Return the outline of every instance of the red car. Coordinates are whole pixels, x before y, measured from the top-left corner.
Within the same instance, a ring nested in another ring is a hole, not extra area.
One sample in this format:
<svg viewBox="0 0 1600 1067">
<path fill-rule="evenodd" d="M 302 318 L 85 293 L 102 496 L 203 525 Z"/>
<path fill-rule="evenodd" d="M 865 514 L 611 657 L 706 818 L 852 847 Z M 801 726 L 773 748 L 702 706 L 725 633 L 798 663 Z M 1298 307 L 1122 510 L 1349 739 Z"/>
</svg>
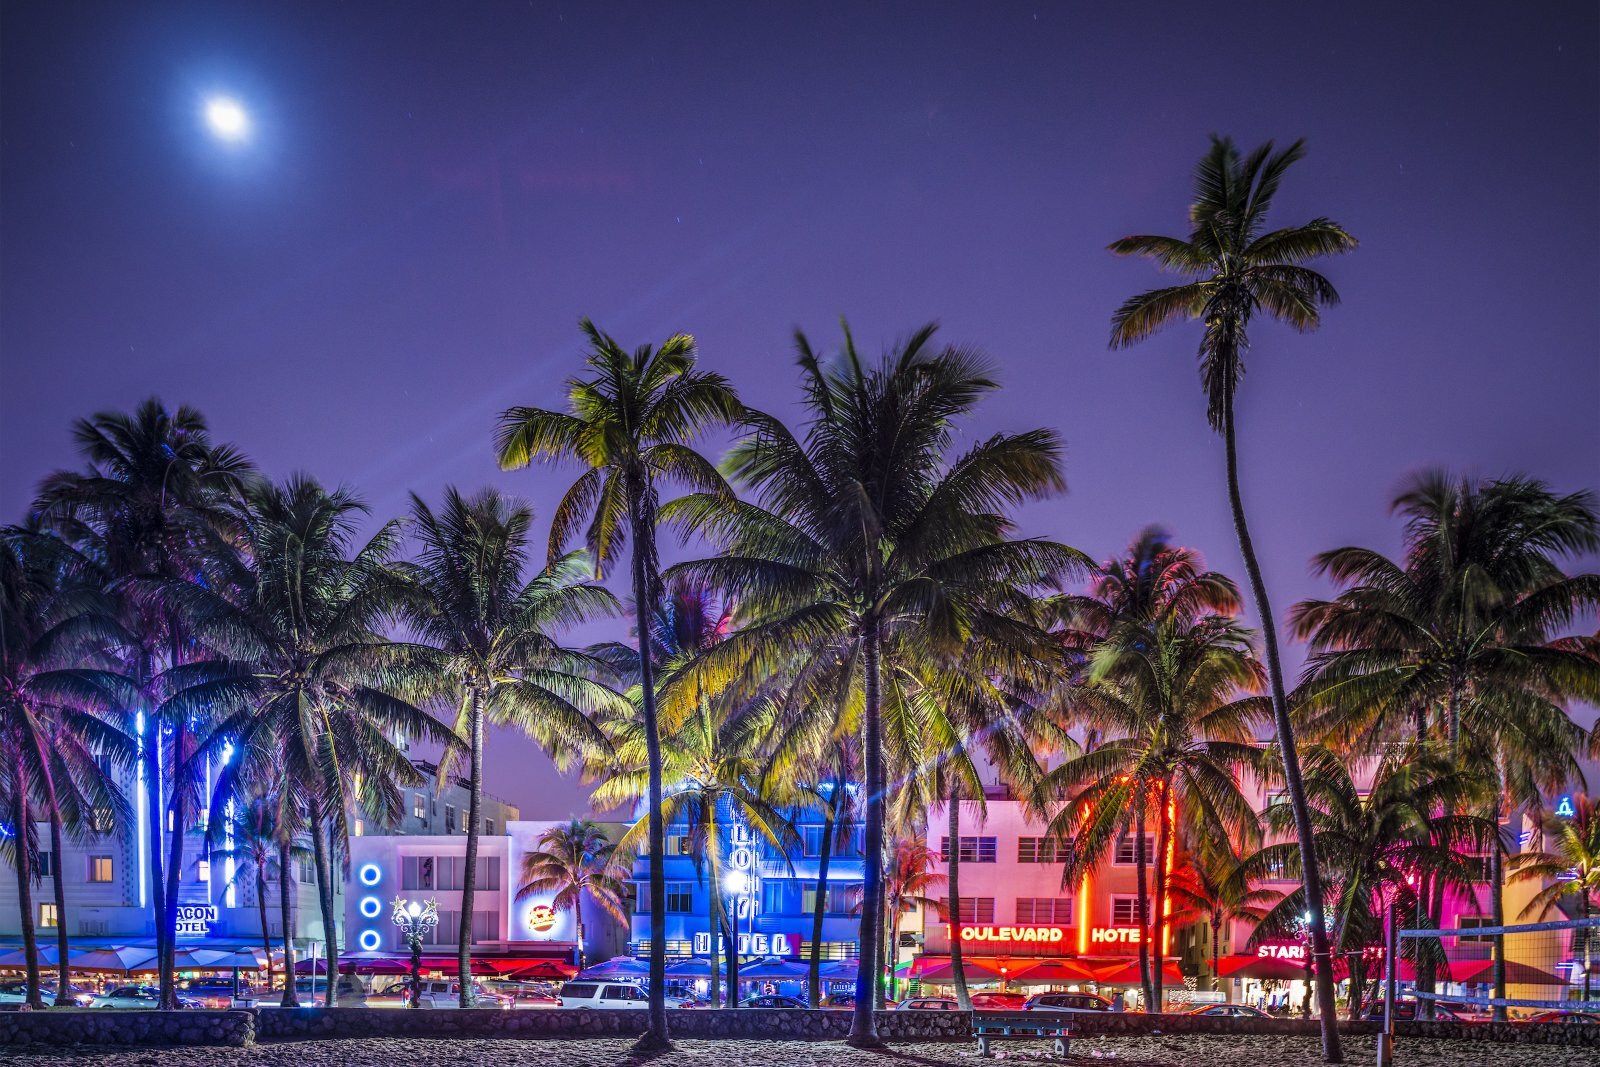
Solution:
<svg viewBox="0 0 1600 1067">
<path fill-rule="evenodd" d="M 1571 1012 L 1555 1010 L 1538 1013 L 1522 1021 L 1533 1023 L 1551 1023 L 1567 1025 L 1600 1025 L 1600 1015 L 1588 1012 Z"/>
<path fill-rule="evenodd" d="M 1022 994 L 990 991 L 971 994 L 971 1003 L 975 1010 L 1000 1010 L 1011 1011 L 1022 1010 L 1028 1001 L 1028 997 Z"/>
</svg>

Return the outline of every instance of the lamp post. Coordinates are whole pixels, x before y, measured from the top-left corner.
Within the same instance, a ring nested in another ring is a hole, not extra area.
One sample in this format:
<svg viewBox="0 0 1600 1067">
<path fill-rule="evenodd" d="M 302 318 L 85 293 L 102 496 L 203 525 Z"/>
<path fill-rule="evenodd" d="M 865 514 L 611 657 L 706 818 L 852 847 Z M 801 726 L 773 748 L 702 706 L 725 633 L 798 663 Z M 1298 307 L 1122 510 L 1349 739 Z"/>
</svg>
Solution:
<svg viewBox="0 0 1600 1067">
<path fill-rule="evenodd" d="M 420 1008 L 420 983 L 421 953 L 424 934 L 438 924 L 438 902 L 432 899 L 425 902 L 409 901 L 397 896 L 392 903 L 392 921 L 403 933 L 411 953 L 411 1008 Z"/>
<path fill-rule="evenodd" d="M 751 885 L 749 877 L 742 870 L 733 870 L 725 876 L 723 884 L 725 891 L 735 897 L 734 917 L 732 924 L 733 943 L 729 948 L 729 953 L 736 957 L 741 954 L 738 939 L 740 932 L 740 920 L 747 917 L 753 909 L 747 898 Z M 737 1007 L 740 1003 L 739 989 L 731 989 L 732 1006 Z M 741 916 L 741 902 L 745 903 L 749 909 Z"/>
</svg>

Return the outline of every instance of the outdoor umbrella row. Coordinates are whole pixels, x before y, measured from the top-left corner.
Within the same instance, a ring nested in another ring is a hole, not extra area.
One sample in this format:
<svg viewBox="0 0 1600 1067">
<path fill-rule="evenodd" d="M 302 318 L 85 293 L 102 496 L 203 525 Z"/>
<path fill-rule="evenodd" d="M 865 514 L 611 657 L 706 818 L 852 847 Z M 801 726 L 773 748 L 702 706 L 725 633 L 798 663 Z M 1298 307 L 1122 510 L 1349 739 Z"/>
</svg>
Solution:
<svg viewBox="0 0 1600 1067">
<path fill-rule="evenodd" d="M 157 952 L 152 946 L 121 946 L 113 948 L 101 948 L 69 951 L 68 964 L 73 970 L 127 973 L 157 970 Z M 204 970 L 242 968 L 255 969 L 263 966 L 260 954 L 249 950 L 195 948 L 178 951 L 175 955 L 175 970 Z M 25 953 L 18 949 L 0 953 L 0 967 L 20 967 L 26 965 Z M 37 956 L 41 966 L 55 966 L 60 962 L 57 947 L 40 947 Z"/>
</svg>

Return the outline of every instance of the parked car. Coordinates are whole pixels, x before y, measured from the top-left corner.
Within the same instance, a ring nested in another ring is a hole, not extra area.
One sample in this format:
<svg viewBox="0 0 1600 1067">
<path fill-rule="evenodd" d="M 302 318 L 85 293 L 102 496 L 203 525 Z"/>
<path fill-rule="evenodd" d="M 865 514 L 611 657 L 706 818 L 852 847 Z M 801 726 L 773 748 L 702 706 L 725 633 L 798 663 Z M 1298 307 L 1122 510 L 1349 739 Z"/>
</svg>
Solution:
<svg viewBox="0 0 1600 1067">
<path fill-rule="evenodd" d="M 1245 1005 L 1226 1004 L 1200 1006 L 1186 1013 L 1197 1016 L 1214 1017 L 1253 1018 L 1269 1018 L 1266 1012 Z"/>
<path fill-rule="evenodd" d="M 483 983 L 485 988 L 494 993 L 511 998 L 514 1007 L 552 1007 L 559 1006 L 559 999 L 556 994 L 559 987 L 548 982 L 534 982 L 509 979 L 490 979 Z"/>
<path fill-rule="evenodd" d="M 826 995 L 820 1000 L 820 1006 L 826 1008 L 853 1008 L 855 1003 L 855 996 L 853 992 L 839 992 Z"/>
<path fill-rule="evenodd" d="M 974 1009 L 979 1010 L 1022 1010 L 1029 998 L 1023 994 L 993 991 L 972 993 L 970 998 Z"/>
<path fill-rule="evenodd" d="M 806 1002 L 791 996 L 776 994 L 763 994 L 745 999 L 738 1006 L 742 1008 L 808 1008 Z"/>
<path fill-rule="evenodd" d="M 296 995 L 301 1006 L 322 1006 L 326 1000 L 327 988 L 326 976 L 307 976 L 294 979 Z M 358 978 L 350 975 L 340 975 L 336 989 L 338 1006 L 363 1006 L 366 998 L 366 988 Z"/>
<path fill-rule="evenodd" d="M 152 986 L 124 986 L 109 989 L 105 993 L 92 997 L 90 1006 L 96 1008 L 125 1008 L 154 1009 L 160 1006 L 159 988 Z M 179 1008 L 196 1009 L 203 1007 L 200 1001 L 179 993 L 177 999 Z"/>
<path fill-rule="evenodd" d="M 900 1003 L 897 1010 L 932 1011 L 960 1011 L 959 1001 L 951 998 L 936 997 L 911 998 Z"/>
<path fill-rule="evenodd" d="M 25 981 L 13 981 L 0 984 L 0 1004 L 20 1004 L 27 1002 L 27 987 Z M 94 994 L 89 990 L 76 986 L 70 986 L 69 990 L 73 1000 L 80 1007 L 89 1006 Z M 55 984 L 42 984 L 40 988 L 41 998 L 46 1005 L 54 1004 L 56 988 Z"/>
<path fill-rule="evenodd" d="M 1553 1023 L 1567 1025 L 1600 1025 L 1600 1014 L 1578 1011 L 1551 1010 L 1539 1013 L 1520 1021 L 1535 1023 Z"/>
<path fill-rule="evenodd" d="M 182 985 L 182 990 L 184 994 L 198 1000 L 206 1007 L 216 1009 L 225 1009 L 231 1007 L 235 998 L 234 984 L 231 978 L 203 977 L 190 980 Z M 248 993 L 249 987 L 242 979 L 239 985 L 239 992 L 241 996 Z"/>
<path fill-rule="evenodd" d="M 425 979 L 420 982 L 418 994 L 419 1006 L 423 1008 L 455 1008 L 460 1006 L 461 987 L 459 979 Z M 475 1007 L 487 1009 L 510 1009 L 511 997 L 488 991 L 481 983 L 474 982 L 473 987 Z M 405 987 L 409 993 L 409 984 Z"/>
<path fill-rule="evenodd" d="M 1035 1011 L 1068 1012 L 1103 1012 L 1110 1011 L 1112 1006 L 1108 999 L 1094 994 L 1065 992 L 1047 992 L 1028 997 L 1021 1006 L 1022 1010 Z"/>
<path fill-rule="evenodd" d="M 1419 1002 L 1412 1000 L 1396 1000 L 1393 1006 L 1393 1018 L 1398 1021 L 1409 1021 L 1420 1018 L 1418 1010 Z M 1443 1021 L 1471 1021 L 1462 1014 L 1449 1008 L 1442 1004 L 1435 1004 L 1435 1019 Z M 1384 1003 L 1380 1000 L 1367 1010 L 1365 1018 L 1371 1021 L 1384 1021 Z"/>
<path fill-rule="evenodd" d="M 561 988 L 559 995 L 561 1008 L 586 1008 L 606 1010 L 646 1010 L 650 1003 L 645 988 L 628 982 L 595 980 L 568 981 Z M 665 997 L 666 1007 L 698 1007 L 699 1002 L 690 998 L 669 995 Z"/>
</svg>

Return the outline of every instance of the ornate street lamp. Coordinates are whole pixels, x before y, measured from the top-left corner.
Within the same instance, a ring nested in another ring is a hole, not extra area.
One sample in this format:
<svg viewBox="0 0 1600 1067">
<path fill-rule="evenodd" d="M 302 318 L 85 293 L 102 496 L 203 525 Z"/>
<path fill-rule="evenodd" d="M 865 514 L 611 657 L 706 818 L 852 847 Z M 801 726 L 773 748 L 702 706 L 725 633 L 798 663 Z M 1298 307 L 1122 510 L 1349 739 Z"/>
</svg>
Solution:
<svg viewBox="0 0 1600 1067">
<path fill-rule="evenodd" d="M 392 904 L 392 922 L 402 930 L 411 953 L 411 1008 L 420 1008 L 420 975 L 422 946 L 425 934 L 438 923 L 438 904 L 434 899 L 425 902 L 407 901 L 397 895 Z"/>
</svg>

